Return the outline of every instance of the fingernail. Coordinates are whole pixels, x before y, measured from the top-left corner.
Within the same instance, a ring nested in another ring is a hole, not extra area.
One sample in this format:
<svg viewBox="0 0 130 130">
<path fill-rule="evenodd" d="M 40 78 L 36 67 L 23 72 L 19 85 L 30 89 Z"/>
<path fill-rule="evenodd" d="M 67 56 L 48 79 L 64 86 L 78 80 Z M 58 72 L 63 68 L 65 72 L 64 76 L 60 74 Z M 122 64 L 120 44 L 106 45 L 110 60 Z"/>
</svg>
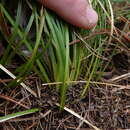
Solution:
<svg viewBox="0 0 130 130">
<path fill-rule="evenodd" d="M 92 28 L 97 24 L 98 20 L 98 16 L 96 12 L 93 8 L 87 8 L 86 15 L 86 22 L 87 28 Z"/>
</svg>

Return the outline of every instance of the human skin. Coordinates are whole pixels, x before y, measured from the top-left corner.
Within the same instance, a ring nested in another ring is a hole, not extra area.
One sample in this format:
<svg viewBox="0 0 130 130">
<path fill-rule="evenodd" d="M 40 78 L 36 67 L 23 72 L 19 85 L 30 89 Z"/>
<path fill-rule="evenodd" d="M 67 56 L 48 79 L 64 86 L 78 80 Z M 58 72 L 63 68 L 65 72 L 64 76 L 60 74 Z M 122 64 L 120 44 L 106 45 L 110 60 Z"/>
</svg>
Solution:
<svg viewBox="0 0 130 130">
<path fill-rule="evenodd" d="M 75 26 L 80 27 L 86 29 L 90 29 L 94 27 L 97 23 L 98 19 L 98 15 L 97 14 L 90 6 L 88 0 L 39 0 L 44 6 L 52 10 L 66 21 Z"/>
</svg>

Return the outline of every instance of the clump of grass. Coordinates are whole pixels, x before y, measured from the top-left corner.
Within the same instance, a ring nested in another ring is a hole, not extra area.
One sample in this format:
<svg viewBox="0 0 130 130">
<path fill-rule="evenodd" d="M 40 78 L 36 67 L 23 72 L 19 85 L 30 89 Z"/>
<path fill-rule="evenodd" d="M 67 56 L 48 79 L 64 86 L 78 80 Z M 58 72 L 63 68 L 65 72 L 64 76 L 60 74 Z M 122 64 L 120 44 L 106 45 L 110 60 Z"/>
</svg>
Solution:
<svg viewBox="0 0 130 130">
<path fill-rule="evenodd" d="M 107 21 L 112 19 L 112 14 L 111 5 L 109 0 L 94 0 L 90 2 L 97 11 L 99 15 L 99 20 L 98 25 L 94 29 L 90 31 L 83 30 L 77 31 L 80 33 L 75 33 L 70 27 L 70 26 L 61 20 L 57 18 L 57 16 L 42 8 L 39 10 L 34 4 L 31 8 L 31 14 L 24 28 L 21 25 L 20 21 L 22 17 L 23 13 L 22 11 L 23 7 L 23 3 L 19 2 L 16 11 L 16 17 L 11 16 L 11 15 L 7 8 L 2 3 L 0 4 L 1 14 L 0 16 L 2 20 L 0 24 L 2 35 L 6 41 L 7 45 L 3 54 L 2 58 L 0 59 L 0 63 L 5 66 L 12 64 L 12 61 L 17 54 L 22 62 L 22 64 L 18 65 L 14 72 L 17 76 L 16 81 L 10 84 L 12 86 L 19 80 L 20 82 L 24 80 L 27 76 L 33 72 L 37 73 L 43 82 L 47 83 L 56 82 L 62 82 L 62 85 L 57 85 L 57 89 L 59 90 L 60 94 L 61 103 L 61 108 L 64 108 L 67 90 L 69 86 L 67 83 L 69 81 L 75 81 L 79 78 L 82 72 L 83 77 L 87 82 L 82 93 L 82 97 L 86 95 L 87 90 L 90 84 L 90 81 L 97 77 L 96 71 L 100 69 L 101 75 L 104 69 L 101 65 L 102 63 L 102 59 L 104 52 L 107 37 L 104 35 L 98 35 L 97 37 L 90 40 L 83 40 L 81 36 L 88 35 L 96 30 L 108 28 Z M 76 39 L 76 38 L 81 40 L 81 42 L 73 45 L 69 45 L 69 41 L 70 42 Z M 36 32 L 32 39 L 30 34 L 33 27 Z M 8 33 L 7 25 L 11 27 L 11 33 Z M 82 65 L 83 61 L 86 65 L 84 68 Z M 113 31 L 113 27 L 112 29 L 111 33 Z M 21 49 L 24 48 L 24 50 Z M 97 76 L 100 77 L 100 75 Z"/>
<path fill-rule="evenodd" d="M 106 60 L 109 60 L 104 57 L 105 51 L 105 49 L 110 45 L 107 45 L 108 39 L 111 41 L 111 36 L 110 37 L 105 35 L 98 35 L 94 38 L 91 38 L 93 39 L 87 41 L 83 40 L 81 41 L 85 44 L 83 45 L 87 48 L 84 50 L 85 56 L 89 58 L 85 58 L 87 66 L 87 68 L 85 74 L 85 78 L 87 81 L 87 82 L 81 95 L 81 97 L 84 97 L 87 93 L 88 88 L 90 85 L 90 81 L 94 79 L 97 80 L 99 80 L 105 69 L 109 63 L 109 62 L 107 63 L 105 67 L 101 64 L 104 63 L 104 60 L 108 61 Z M 94 31 L 98 32 L 98 30 L 106 30 L 107 28 L 111 28 L 111 35 L 114 35 L 113 34 L 113 29 L 114 23 L 112 5 L 110 1 L 108 0 L 102 1 L 96 0 L 94 0 L 91 2 L 93 6 L 96 10 L 99 16 L 99 20 L 97 25 L 96 28 L 95 28 L 89 32 L 90 34 L 94 32 Z M 109 21 L 110 24 L 109 25 L 107 21 Z M 99 73 L 97 75 L 97 71 L 101 73 Z M 86 33 L 86 31 L 83 32 Z M 114 51 L 114 48 L 113 49 Z"/>
<path fill-rule="evenodd" d="M 46 10 L 44 13 L 42 8 L 40 17 L 38 14 L 38 10 L 34 9 L 24 30 L 20 26 L 20 21 L 22 14 L 22 4 L 23 3 L 19 2 L 17 10 L 16 19 L 12 18 L 11 16 L 4 6 L 1 3 L 1 9 L 2 15 L 4 15 L 3 19 L 6 19 L 6 22 L 10 23 L 12 27 L 12 31 L 9 37 L 8 36 L 4 34 L 5 38 L 8 43 L 7 48 L 0 61 L 1 64 L 6 65 L 10 64 L 15 55 L 17 55 L 24 60 L 24 64 L 17 68 L 16 69 L 16 74 L 18 74 L 16 81 L 20 80 L 21 82 L 28 75 L 33 71 L 39 74 L 39 75 L 44 82 L 63 82 L 63 86 L 58 86 L 61 96 L 61 106 L 63 107 L 65 102 L 65 98 L 66 92 L 68 86 L 65 81 L 77 80 L 78 77 L 80 72 L 80 68 L 82 52 L 82 47 L 81 49 L 80 45 L 69 46 L 70 38 L 70 37 L 74 38 L 74 34 L 69 32 L 69 28 L 67 24 L 63 22 L 62 22 L 48 12 Z M 36 30 L 35 42 L 30 40 L 28 36 L 32 26 L 35 26 L 32 24 L 35 24 Z M 25 47 L 27 52 L 31 53 L 31 57 L 29 57 L 22 52 L 21 49 L 23 46 Z M 46 25 L 44 22 L 44 17 L 46 17 Z M 45 39 L 42 38 L 42 35 L 45 35 Z M 41 52 L 37 50 L 41 48 Z M 18 42 L 16 43 L 17 39 L 18 37 Z M 43 25 L 44 27 L 44 32 L 43 29 Z M 14 85 L 14 82 L 13 84 L 10 85 Z M 3 23 L 6 24 L 8 23 Z M 71 53 L 70 51 L 71 48 Z"/>
</svg>

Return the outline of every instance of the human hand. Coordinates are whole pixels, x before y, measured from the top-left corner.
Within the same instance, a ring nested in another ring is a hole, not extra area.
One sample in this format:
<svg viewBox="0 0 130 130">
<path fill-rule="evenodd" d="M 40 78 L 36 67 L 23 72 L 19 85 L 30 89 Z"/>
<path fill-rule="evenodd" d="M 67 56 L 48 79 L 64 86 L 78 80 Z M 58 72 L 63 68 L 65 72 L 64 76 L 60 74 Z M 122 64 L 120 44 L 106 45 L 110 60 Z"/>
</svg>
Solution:
<svg viewBox="0 0 130 130">
<path fill-rule="evenodd" d="M 66 21 L 72 24 L 73 25 L 83 28 L 88 29 L 92 28 L 96 25 L 98 20 L 98 16 L 96 12 L 91 8 L 93 7 L 90 7 L 88 0 L 40 0 L 41 3 L 46 7 L 52 10 L 58 14 L 60 16 Z"/>
</svg>

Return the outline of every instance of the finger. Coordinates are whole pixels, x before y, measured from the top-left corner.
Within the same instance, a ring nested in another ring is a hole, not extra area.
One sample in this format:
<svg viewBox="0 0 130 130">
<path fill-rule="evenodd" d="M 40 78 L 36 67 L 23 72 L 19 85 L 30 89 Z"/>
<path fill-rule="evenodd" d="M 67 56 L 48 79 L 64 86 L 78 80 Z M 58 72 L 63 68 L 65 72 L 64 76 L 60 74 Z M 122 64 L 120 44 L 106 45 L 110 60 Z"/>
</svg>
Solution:
<svg viewBox="0 0 130 130">
<path fill-rule="evenodd" d="M 94 9 L 90 7 L 89 2 L 86 0 L 41 0 L 41 3 L 45 5 L 44 6 L 54 11 L 65 20 L 70 23 L 76 26 L 87 29 L 93 28 L 97 23 L 98 19 L 98 15 L 97 14 L 94 10 Z"/>
</svg>

